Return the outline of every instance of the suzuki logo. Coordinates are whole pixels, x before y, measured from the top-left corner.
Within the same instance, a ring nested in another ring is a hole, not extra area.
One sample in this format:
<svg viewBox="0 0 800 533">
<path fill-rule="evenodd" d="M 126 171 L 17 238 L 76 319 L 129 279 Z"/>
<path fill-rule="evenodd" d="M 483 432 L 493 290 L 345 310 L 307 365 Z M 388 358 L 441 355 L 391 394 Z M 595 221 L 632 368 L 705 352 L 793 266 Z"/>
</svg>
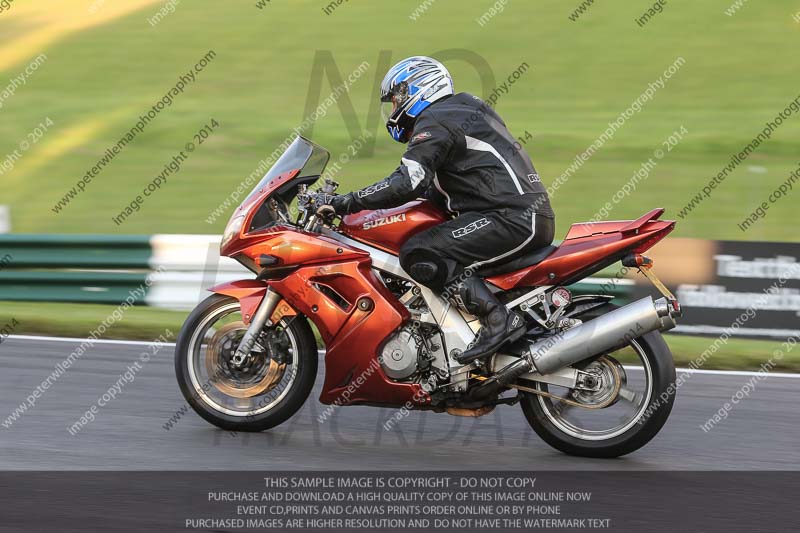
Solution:
<svg viewBox="0 0 800 533">
<path fill-rule="evenodd" d="M 406 221 L 406 213 L 397 215 L 393 215 L 389 217 L 384 217 L 378 218 L 374 220 L 365 222 L 363 225 L 363 229 L 366 230 L 385 225 L 393 224 L 399 222 Z"/>
</svg>

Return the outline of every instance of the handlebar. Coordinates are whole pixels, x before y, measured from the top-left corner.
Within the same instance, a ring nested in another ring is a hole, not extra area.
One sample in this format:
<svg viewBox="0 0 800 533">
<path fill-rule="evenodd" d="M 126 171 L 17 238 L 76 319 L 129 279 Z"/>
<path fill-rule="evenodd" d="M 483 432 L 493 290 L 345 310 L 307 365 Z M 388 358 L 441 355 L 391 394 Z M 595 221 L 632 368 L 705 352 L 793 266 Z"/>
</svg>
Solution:
<svg viewBox="0 0 800 533">
<path fill-rule="evenodd" d="M 322 206 L 317 206 L 314 197 L 308 191 L 308 185 L 302 183 L 298 188 L 297 200 L 299 213 L 297 223 L 297 225 L 310 232 L 318 232 L 320 226 L 326 226 L 325 221 L 321 220 L 317 215 L 317 209 Z M 330 179 L 325 179 L 323 186 L 317 192 L 328 194 L 334 194 L 339 185 L 338 183 Z"/>
</svg>

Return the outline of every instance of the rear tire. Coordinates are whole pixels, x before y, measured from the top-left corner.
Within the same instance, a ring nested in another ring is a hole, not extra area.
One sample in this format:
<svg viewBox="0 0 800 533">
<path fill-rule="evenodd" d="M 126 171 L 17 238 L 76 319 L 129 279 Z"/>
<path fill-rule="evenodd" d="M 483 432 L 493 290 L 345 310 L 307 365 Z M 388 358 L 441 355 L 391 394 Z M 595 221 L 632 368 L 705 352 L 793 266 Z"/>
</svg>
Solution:
<svg viewBox="0 0 800 533">
<path fill-rule="evenodd" d="M 301 408 L 313 388 L 317 373 L 318 359 L 315 337 L 305 317 L 297 316 L 281 321 L 285 334 L 292 339 L 295 347 L 291 363 L 286 366 L 297 365 L 296 372 L 283 397 L 267 410 L 256 414 L 232 414 L 221 411 L 204 398 L 206 392 L 201 390 L 206 387 L 206 391 L 216 386 L 214 382 L 207 380 L 197 389 L 198 375 L 193 381 L 190 358 L 195 356 L 196 345 L 200 342 L 198 328 L 207 327 L 212 317 L 240 309 L 238 301 L 231 297 L 215 294 L 203 301 L 188 317 L 183 326 L 176 342 L 175 361 L 176 376 L 183 396 L 196 413 L 215 426 L 226 430 L 252 432 L 262 431 L 276 426 L 287 420 Z"/>
<path fill-rule="evenodd" d="M 603 438 L 572 431 L 552 413 L 552 404 L 538 394 L 522 392 L 521 404 L 524 415 L 534 431 L 549 445 L 569 455 L 597 458 L 615 458 L 637 450 L 649 442 L 661 429 L 667 421 L 675 399 L 675 368 L 672 355 L 660 332 L 653 331 L 631 341 L 631 345 L 637 344 L 641 351 L 640 357 L 646 358 L 644 371 L 649 373 L 652 380 L 652 389 L 642 413 L 631 427 L 620 434 Z M 610 303 L 601 307 L 602 311 L 608 311 L 614 308 Z"/>
</svg>

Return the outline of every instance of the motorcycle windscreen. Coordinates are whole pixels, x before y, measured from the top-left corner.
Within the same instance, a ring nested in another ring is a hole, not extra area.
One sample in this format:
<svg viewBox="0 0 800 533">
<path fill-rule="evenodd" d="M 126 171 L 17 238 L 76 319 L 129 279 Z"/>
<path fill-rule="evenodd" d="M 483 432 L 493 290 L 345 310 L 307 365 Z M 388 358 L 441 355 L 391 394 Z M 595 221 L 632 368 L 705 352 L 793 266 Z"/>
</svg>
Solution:
<svg viewBox="0 0 800 533">
<path fill-rule="evenodd" d="M 291 211 L 289 206 L 297 194 L 297 189 L 300 184 L 312 185 L 323 173 L 330 156 L 327 150 L 303 137 L 298 136 L 286 149 L 240 206 L 241 211 L 248 211 L 253 207 L 250 202 L 257 201 L 265 192 L 269 191 L 269 195 L 260 200 L 262 204 L 253 218 L 248 231 L 252 231 L 280 221 L 276 219 L 276 211 L 270 207 L 270 200 L 276 200 L 271 206 L 279 208 L 287 217 Z"/>
<path fill-rule="evenodd" d="M 262 189 L 270 188 L 277 179 L 288 173 L 296 172 L 296 177 L 305 177 L 320 176 L 324 170 L 330 157 L 329 152 L 320 146 L 299 135 L 286 149 L 264 176 L 244 201 L 243 205 Z"/>
</svg>

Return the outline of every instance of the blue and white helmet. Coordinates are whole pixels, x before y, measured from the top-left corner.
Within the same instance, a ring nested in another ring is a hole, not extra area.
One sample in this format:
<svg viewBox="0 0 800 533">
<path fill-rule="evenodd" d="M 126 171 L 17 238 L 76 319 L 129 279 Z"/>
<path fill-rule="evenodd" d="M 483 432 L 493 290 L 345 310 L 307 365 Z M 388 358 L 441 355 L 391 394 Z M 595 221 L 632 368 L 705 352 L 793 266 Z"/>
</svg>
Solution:
<svg viewBox="0 0 800 533">
<path fill-rule="evenodd" d="M 415 56 L 403 60 L 392 67 L 381 82 L 381 101 L 388 105 L 382 106 L 387 129 L 394 140 L 404 143 L 408 142 L 418 115 L 434 102 L 454 93 L 453 81 L 447 69 L 438 61 L 432 58 L 423 56 Z"/>
</svg>

